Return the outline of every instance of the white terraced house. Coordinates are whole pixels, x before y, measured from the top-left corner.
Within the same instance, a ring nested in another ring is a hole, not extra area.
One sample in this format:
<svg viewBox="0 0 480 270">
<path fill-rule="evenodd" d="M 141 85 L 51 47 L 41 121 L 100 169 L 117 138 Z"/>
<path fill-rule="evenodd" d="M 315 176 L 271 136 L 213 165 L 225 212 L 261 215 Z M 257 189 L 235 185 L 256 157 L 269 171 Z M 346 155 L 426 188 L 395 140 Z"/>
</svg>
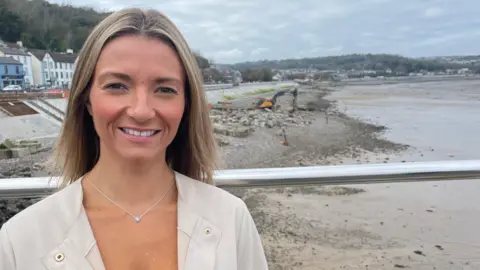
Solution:
<svg viewBox="0 0 480 270">
<path fill-rule="evenodd" d="M 71 84 L 75 67 L 77 56 L 73 51 L 69 49 L 66 53 L 47 52 L 44 56 L 42 62 L 44 78 L 45 84 L 54 87 L 58 87 L 66 89 L 71 87 Z"/>
<path fill-rule="evenodd" d="M 43 62 L 42 62 L 44 57 L 47 52 L 46 50 L 29 49 L 28 52 L 31 56 L 32 66 L 33 75 L 34 83 L 32 83 L 36 86 L 42 86 L 46 85 L 46 84 L 43 72 Z"/>
</svg>

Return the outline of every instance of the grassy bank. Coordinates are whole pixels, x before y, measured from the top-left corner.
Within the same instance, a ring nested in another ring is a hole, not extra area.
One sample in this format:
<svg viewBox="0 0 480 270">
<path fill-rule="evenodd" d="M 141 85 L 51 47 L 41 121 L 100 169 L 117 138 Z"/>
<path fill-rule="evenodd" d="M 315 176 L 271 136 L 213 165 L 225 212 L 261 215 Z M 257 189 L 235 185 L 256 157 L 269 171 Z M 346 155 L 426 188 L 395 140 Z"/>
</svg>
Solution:
<svg viewBox="0 0 480 270">
<path fill-rule="evenodd" d="M 249 91 L 239 95 L 223 95 L 223 98 L 226 100 L 232 100 L 237 99 L 243 97 L 255 95 L 267 93 L 272 92 L 276 90 L 275 88 L 262 88 L 251 91 Z M 284 88 L 286 87 L 282 87 L 280 88 Z"/>
</svg>

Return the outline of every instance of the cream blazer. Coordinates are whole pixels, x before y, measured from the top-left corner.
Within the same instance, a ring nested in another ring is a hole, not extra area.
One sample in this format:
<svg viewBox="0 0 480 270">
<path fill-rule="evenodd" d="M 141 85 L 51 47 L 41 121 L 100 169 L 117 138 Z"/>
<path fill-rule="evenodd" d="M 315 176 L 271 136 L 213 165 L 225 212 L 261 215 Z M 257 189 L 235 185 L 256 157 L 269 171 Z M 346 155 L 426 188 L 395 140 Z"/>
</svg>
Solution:
<svg viewBox="0 0 480 270">
<path fill-rule="evenodd" d="M 245 204 L 242 200 L 219 188 L 192 179 L 179 173 L 175 173 L 178 192 L 178 258 L 179 270 L 263 270 L 268 268 L 260 237 L 253 220 Z M 81 181 L 76 181 L 64 189 L 27 208 L 13 217 L 3 225 L 0 231 L 0 270 L 75 270 L 96 270 L 105 269 L 101 256 L 82 202 L 83 196 Z"/>
</svg>

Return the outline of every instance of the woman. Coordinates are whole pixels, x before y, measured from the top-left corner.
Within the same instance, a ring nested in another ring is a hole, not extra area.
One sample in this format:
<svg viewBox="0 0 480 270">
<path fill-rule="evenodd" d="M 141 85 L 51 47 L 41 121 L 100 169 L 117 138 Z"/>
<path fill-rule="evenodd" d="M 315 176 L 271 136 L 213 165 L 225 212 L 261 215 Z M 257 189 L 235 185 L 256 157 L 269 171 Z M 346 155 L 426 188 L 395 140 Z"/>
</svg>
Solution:
<svg viewBox="0 0 480 270">
<path fill-rule="evenodd" d="M 248 209 L 241 200 L 226 192 L 211 185 L 216 150 L 200 75 L 195 59 L 183 37 L 173 23 L 163 15 L 154 10 L 126 9 L 110 15 L 93 30 L 80 53 L 73 81 L 64 123 L 56 151 L 57 163 L 62 169 L 63 189 L 16 215 L 3 226 L 0 233 L 0 269 L 10 270 L 53 269 L 187 269 L 268 269 L 259 235 Z"/>
</svg>

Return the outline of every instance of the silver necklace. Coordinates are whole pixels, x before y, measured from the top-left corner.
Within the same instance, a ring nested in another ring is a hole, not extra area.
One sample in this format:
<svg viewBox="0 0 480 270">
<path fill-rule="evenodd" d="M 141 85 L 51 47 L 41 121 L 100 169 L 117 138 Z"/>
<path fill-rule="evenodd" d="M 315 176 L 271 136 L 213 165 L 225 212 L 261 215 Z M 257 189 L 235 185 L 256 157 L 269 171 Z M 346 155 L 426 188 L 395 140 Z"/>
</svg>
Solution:
<svg viewBox="0 0 480 270">
<path fill-rule="evenodd" d="M 138 216 L 134 215 L 110 198 L 105 194 L 95 185 L 87 179 L 87 183 L 88 182 L 101 194 L 108 200 L 115 205 L 121 209 L 132 217 L 136 223 L 138 223 L 142 220 L 143 216 L 150 212 L 153 209 L 159 204 L 172 188 L 175 181 L 172 181 L 172 182 L 166 191 L 157 202 L 156 202 L 148 209 L 142 214 Z"/>
</svg>

